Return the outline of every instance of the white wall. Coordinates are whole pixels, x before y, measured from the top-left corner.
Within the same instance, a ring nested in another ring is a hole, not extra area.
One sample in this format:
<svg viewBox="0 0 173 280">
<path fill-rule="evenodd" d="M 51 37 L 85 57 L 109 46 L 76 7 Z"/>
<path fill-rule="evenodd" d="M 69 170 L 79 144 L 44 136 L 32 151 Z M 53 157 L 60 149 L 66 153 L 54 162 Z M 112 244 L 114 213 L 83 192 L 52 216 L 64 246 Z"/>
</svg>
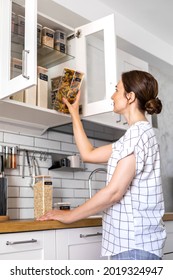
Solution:
<svg viewBox="0 0 173 280">
<path fill-rule="evenodd" d="M 130 43 L 147 52 L 155 57 L 160 59 L 164 61 L 169 64 L 173 65 L 173 46 L 170 45 L 161 40 L 132 21 L 122 15 L 111 9 L 98 0 L 88 0 L 87 2 L 78 0 L 71 1 L 69 0 L 52 0 L 61 5 L 87 19 L 90 21 L 93 21 L 113 13 L 115 14 L 116 22 L 116 35 L 123 39 L 127 40 Z M 143 57 L 140 58 L 143 59 Z"/>
</svg>

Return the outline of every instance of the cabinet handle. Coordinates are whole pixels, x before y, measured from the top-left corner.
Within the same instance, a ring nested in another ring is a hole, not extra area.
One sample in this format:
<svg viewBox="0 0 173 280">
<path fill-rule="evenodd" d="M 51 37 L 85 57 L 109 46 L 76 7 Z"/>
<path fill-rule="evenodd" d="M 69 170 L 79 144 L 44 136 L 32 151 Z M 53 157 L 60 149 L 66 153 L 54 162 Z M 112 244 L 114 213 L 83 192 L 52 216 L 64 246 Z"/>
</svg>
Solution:
<svg viewBox="0 0 173 280">
<path fill-rule="evenodd" d="M 30 51 L 28 50 L 23 50 L 22 53 L 22 76 L 27 79 L 31 78 L 27 75 L 27 55 L 28 55 Z"/>
<path fill-rule="evenodd" d="M 14 245 L 21 244 L 30 243 L 34 243 L 38 241 L 35 239 L 31 239 L 31 240 L 17 241 L 13 242 L 9 241 L 6 242 L 6 245 Z"/>
<path fill-rule="evenodd" d="M 103 234 L 99 232 L 98 232 L 94 234 L 80 234 L 80 238 L 84 238 L 97 236 L 101 236 Z"/>
</svg>

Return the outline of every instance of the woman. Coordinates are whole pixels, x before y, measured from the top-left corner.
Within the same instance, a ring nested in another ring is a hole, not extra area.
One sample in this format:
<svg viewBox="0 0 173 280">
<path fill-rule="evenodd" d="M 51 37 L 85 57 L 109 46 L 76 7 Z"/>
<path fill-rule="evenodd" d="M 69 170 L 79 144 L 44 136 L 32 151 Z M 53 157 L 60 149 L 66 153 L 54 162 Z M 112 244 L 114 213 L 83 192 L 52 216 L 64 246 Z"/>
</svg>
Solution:
<svg viewBox="0 0 173 280">
<path fill-rule="evenodd" d="M 117 84 L 115 93 L 112 96 L 114 107 L 114 112 L 123 115 L 129 124 L 129 128 L 124 135 L 115 143 L 96 148 L 90 143 L 84 131 L 79 114 L 79 102 L 80 94 L 78 94 L 75 103 L 71 104 L 64 98 L 64 102 L 67 106 L 71 114 L 73 123 L 73 129 L 76 143 L 82 158 L 84 162 L 99 163 L 108 162 L 107 179 L 107 185 L 85 203 L 77 208 L 69 211 L 54 210 L 44 215 L 40 220 L 58 220 L 64 223 L 71 223 L 104 210 L 103 222 L 102 255 L 108 256 L 112 259 L 161 259 L 162 255 L 162 251 L 166 236 L 164 225 L 162 219 L 164 212 L 164 204 L 162 190 L 160 170 L 160 160 L 159 149 L 153 129 L 145 116 L 145 110 L 150 114 L 160 113 L 162 109 L 162 104 L 158 97 L 158 84 L 154 77 L 148 73 L 143 71 L 134 70 L 122 74 L 122 78 Z"/>
</svg>

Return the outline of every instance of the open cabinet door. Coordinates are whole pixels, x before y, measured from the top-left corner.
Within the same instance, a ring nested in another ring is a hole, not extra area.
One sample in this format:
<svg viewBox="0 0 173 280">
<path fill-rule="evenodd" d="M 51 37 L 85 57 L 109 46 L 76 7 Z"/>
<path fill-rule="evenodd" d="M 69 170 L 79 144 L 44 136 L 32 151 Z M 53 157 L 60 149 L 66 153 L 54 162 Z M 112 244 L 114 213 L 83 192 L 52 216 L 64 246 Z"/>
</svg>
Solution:
<svg viewBox="0 0 173 280">
<path fill-rule="evenodd" d="M 85 81 L 82 88 L 82 96 L 81 96 L 83 107 L 83 116 L 90 116 L 101 113 L 113 111 L 111 110 L 113 109 L 112 104 L 111 97 L 114 92 L 117 81 L 116 64 L 116 42 L 115 25 L 114 16 L 113 14 L 103 18 L 80 27 L 75 30 L 76 35 L 77 33 L 76 44 L 76 66 L 77 70 L 84 72 L 85 76 Z"/>
<path fill-rule="evenodd" d="M 1 63 L 0 68 L 0 99 L 3 99 L 19 91 L 36 84 L 37 76 L 37 8 L 37 0 L 0 0 L 0 45 L 1 43 L 0 52 L 0 59 Z"/>
</svg>

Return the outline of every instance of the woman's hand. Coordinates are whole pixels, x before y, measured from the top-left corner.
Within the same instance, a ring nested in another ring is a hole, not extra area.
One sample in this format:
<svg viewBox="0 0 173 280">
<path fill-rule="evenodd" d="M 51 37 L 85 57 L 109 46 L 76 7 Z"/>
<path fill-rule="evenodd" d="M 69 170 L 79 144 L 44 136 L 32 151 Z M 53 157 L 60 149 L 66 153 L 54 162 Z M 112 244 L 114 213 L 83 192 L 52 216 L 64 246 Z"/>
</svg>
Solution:
<svg viewBox="0 0 173 280">
<path fill-rule="evenodd" d="M 79 106 L 80 94 L 80 90 L 76 96 L 74 103 L 70 104 L 68 101 L 69 100 L 63 97 L 63 99 L 62 99 L 64 103 L 65 103 L 68 108 L 69 111 L 72 116 L 75 114 L 79 114 Z"/>
<path fill-rule="evenodd" d="M 53 220 L 57 220 L 63 223 L 71 223 L 72 221 L 70 219 L 70 214 L 71 210 L 52 210 L 48 212 L 42 216 L 38 218 L 37 219 L 37 220 L 42 221 Z"/>
</svg>

